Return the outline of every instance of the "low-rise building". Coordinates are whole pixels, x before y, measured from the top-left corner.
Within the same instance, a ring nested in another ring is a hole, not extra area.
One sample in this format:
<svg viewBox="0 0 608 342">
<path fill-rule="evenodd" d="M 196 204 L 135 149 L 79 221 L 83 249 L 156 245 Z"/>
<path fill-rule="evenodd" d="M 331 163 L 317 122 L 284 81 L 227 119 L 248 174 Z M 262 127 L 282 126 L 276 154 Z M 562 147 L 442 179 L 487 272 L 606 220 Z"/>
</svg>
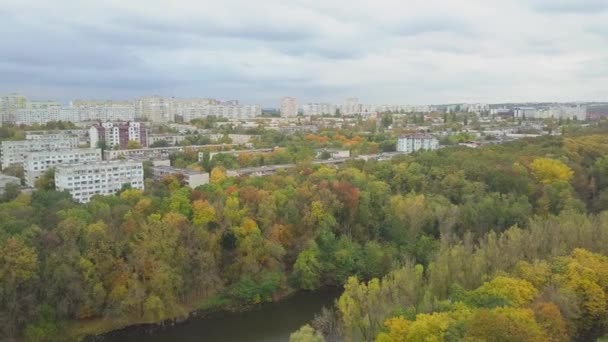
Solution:
<svg viewBox="0 0 608 342">
<path fill-rule="evenodd" d="M 169 146 L 173 146 L 177 145 L 186 139 L 187 135 L 173 134 L 150 134 L 148 137 L 148 141 L 149 145 L 153 145 L 158 142 L 164 142 Z"/>
<path fill-rule="evenodd" d="M 37 131 L 25 131 L 25 139 L 28 140 L 54 139 L 59 139 L 67 137 L 78 137 L 80 145 L 89 145 L 89 134 L 88 130 L 84 129 L 72 129 L 70 130 L 59 130 Z"/>
<path fill-rule="evenodd" d="M 2 168 L 16 164 L 21 165 L 23 164 L 28 153 L 35 151 L 44 151 L 62 149 L 74 149 L 79 147 L 79 138 L 75 136 L 68 136 L 51 139 L 47 138 L 41 139 L 24 140 L 14 141 L 3 141 L 1 145 L 2 153 L 1 160 L 2 164 Z"/>
<path fill-rule="evenodd" d="M 439 145 L 438 140 L 434 136 L 426 134 L 411 134 L 407 135 L 400 136 L 397 142 L 397 152 L 411 153 L 420 150 L 433 150 L 438 149 Z"/>
<path fill-rule="evenodd" d="M 248 143 L 254 138 L 256 138 L 260 136 L 258 135 L 236 134 L 228 134 L 227 136 L 231 141 L 234 144 L 244 144 Z M 222 134 L 210 134 L 209 137 L 212 142 L 217 142 L 221 140 L 226 135 Z"/>
<path fill-rule="evenodd" d="M 192 150 L 197 151 L 207 148 L 238 146 L 235 144 L 220 144 L 218 145 L 201 145 L 181 146 L 159 147 L 153 148 L 131 149 L 109 150 L 104 150 L 103 154 L 105 160 L 126 159 L 136 158 L 139 159 L 143 158 L 148 159 L 167 159 L 171 154 L 181 152 Z"/>
<path fill-rule="evenodd" d="M 21 185 L 21 180 L 20 178 L 7 175 L 4 174 L 0 174 L 0 195 L 4 193 L 6 188 L 9 184 L 13 184 L 19 186 Z"/>
<path fill-rule="evenodd" d="M 319 158 L 326 159 L 330 158 L 333 159 L 346 158 L 350 158 L 350 150 L 328 149 L 324 149 L 316 151 L 316 158 L 319 159 Z"/>
<path fill-rule="evenodd" d="M 38 151 L 27 153 L 24 163 L 25 178 L 27 186 L 34 186 L 36 181 L 49 169 L 58 165 L 83 162 L 88 162 L 101 161 L 102 159 L 101 149 L 96 149 L 91 148 L 87 149 L 62 149 L 46 151 Z"/>
<path fill-rule="evenodd" d="M 102 161 L 72 164 L 65 164 L 57 165 L 55 169 L 55 186 L 58 191 L 68 191 L 74 200 L 83 203 L 89 202 L 94 195 L 111 195 L 117 193 L 126 185 L 136 189 L 144 189 L 143 163 L 139 162 L 127 160 L 128 161 Z"/>
<path fill-rule="evenodd" d="M 189 186 L 191 188 L 195 188 L 201 185 L 208 184 L 209 182 L 209 173 L 185 169 L 176 168 L 168 166 L 156 165 L 152 167 L 153 178 L 159 180 L 163 178 L 163 177 L 176 175 L 182 178 L 185 185 Z"/>
</svg>

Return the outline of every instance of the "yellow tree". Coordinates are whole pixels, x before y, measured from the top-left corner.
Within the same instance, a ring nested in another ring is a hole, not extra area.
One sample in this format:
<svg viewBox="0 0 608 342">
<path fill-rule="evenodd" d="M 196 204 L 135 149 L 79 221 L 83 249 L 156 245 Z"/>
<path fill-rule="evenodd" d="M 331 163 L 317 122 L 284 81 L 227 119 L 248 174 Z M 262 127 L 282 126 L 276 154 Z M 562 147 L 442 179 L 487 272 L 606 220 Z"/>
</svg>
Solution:
<svg viewBox="0 0 608 342">
<path fill-rule="evenodd" d="M 226 173 L 224 169 L 220 167 L 216 167 L 211 170 L 210 177 L 210 181 L 212 184 L 216 184 L 220 182 L 226 178 Z"/>
<path fill-rule="evenodd" d="M 561 181 L 562 182 L 568 182 L 572 177 L 574 173 L 567 165 L 562 162 L 558 160 L 547 158 L 537 158 L 530 164 L 530 168 L 533 174 L 540 183 L 545 184 L 550 184 Z"/>
<path fill-rule="evenodd" d="M 142 148 L 141 144 L 138 142 L 133 140 L 129 140 L 127 143 L 126 148 L 129 149 L 138 149 Z"/>
<path fill-rule="evenodd" d="M 468 300 L 477 306 L 487 306 L 493 302 L 498 304 L 502 300 L 507 302 L 501 304 L 508 304 L 516 307 L 520 307 L 529 304 L 537 295 L 538 291 L 532 284 L 525 280 L 500 276 L 499 276 L 488 282 L 484 283 L 483 285 L 470 293 Z"/>
<path fill-rule="evenodd" d="M 535 320 L 533 311 L 529 309 L 507 308 L 497 308 L 490 310 L 484 309 L 475 311 L 468 320 L 465 325 L 466 332 L 464 338 L 465 341 L 493 341 L 516 342 L 526 341 L 527 342 L 544 342 L 548 340 L 547 336 Z"/>
<path fill-rule="evenodd" d="M 204 226 L 209 223 L 216 220 L 216 212 L 213 206 L 212 206 L 205 200 L 197 200 L 192 203 L 193 214 L 193 218 L 192 220 L 195 225 L 200 226 Z"/>
</svg>

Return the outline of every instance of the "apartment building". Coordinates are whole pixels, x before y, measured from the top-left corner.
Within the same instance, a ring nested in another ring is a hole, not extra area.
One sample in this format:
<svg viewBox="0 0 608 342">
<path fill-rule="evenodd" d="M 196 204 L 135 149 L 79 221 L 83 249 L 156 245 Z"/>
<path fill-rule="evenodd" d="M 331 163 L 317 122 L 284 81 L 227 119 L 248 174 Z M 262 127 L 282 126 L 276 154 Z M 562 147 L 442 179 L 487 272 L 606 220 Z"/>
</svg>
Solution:
<svg viewBox="0 0 608 342">
<path fill-rule="evenodd" d="M 437 139 L 431 135 L 423 134 L 411 134 L 407 135 L 400 136 L 397 142 L 397 152 L 411 153 L 420 150 L 435 150 L 439 148 L 439 144 Z"/>
<path fill-rule="evenodd" d="M 90 147 L 97 147 L 100 142 L 105 143 L 107 147 L 119 146 L 121 148 L 126 148 L 129 141 L 134 141 L 138 143 L 143 147 L 148 146 L 148 130 L 143 123 L 139 122 L 113 123 L 111 122 L 103 122 L 92 126 L 89 130 Z"/>
<path fill-rule="evenodd" d="M 518 107 L 520 108 L 516 108 L 513 110 L 514 116 L 515 118 L 530 119 L 538 118 L 540 117 L 538 109 L 533 107 Z"/>
<path fill-rule="evenodd" d="M 189 122 L 195 119 L 201 119 L 210 116 L 222 117 L 230 119 L 249 119 L 261 116 L 262 110 L 260 105 L 244 105 L 228 103 L 223 104 L 208 104 L 200 106 L 183 106 L 175 109 L 175 117 L 178 118 L 184 122 Z"/>
<path fill-rule="evenodd" d="M 303 106 L 303 116 L 313 116 L 330 115 L 334 115 L 339 107 L 334 104 L 328 103 L 310 103 Z"/>
<path fill-rule="evenodd" d="M 343 115 L 350 115 L 357 114 L 362 112 L 362 104 L 359 103 L 359 99 L 357 98 L 347 98 L 340 108 L 340 113 Z"/>
<path fill-rule="evenodd" d="M 59 139 L 67 137 L 78 137 L 79 141 L 81 145 L 88 144 L 89 143 L 88 130 L 84 129 L 72 129 L 68 130 L 60 130 L 38 131 L 25 131 L 25 139 L 28 140 L 54 139 Z"/>
<path fill-rule="evenodd" d="M 57 165 L 55 169 L 55 184 L 57 191 L 68 191 L 74 200 L 83 203 L 89 202 L 94 195 L 112 195 L 117 193 L 126 185 L 136 189 L 144 189 L 143 163 L 129 160 L 123 161 L 102 161 L 72 164 L 65 164 Z"/>
<path fill-rule="evenodd" d="M 89 101 L 81 100 L 74 100 L 72 103 L 72 107 L 76 110 L 78 121 L 130 121 L 135 120 L 136 112 L 136 107 L 134 103 L 129 101 L 97 101 L 93 100 Z"/>
<path fill-rule="evenodd" d="M 569 119 L 586 120 L 587 116 L 587 110 L 586 106 L 577 105 L 575 106 L 562 105 L 553 107 L 549 108 L 550 117 L 557 118 L 565 119 Z"/>
<path fill-rule="evenodd" d="M 220 145 L 201 145 L 179 146 L 162 147 L 138 149 L 128 149 L 110 150 L 108 149 L 103 152 L 104 160 L 111 160 L 125 158 L 129 159 L 133 158 L 142 159 L 154 159 L 158 160 L 163 159 L 168 159 L 171 154 L 179 152 L 190 151 L 197 151 L 203 149 L 218 147 L 238 146 L 235 144 L 222 144 Z"/>
<path fill-rule="evenodd" d="M 46 151 L 37 151 L 28 153 L 24 161 L 24 167 L 26 184 L 29 186 L 34 186 L 36 181 L 48 170 L 58 165 L 85 162 L 93 162 L 102 160 L 102 156 L 101 149 L 95 148 L 89 148 L 87 149 L 62 149 Z"/>
<path fill-rule="evenodd" d="M 39 139 L 15 141 L 3 141 L 1 144 L 1 148 L 2 154 L 0 160 L 2 164 L 2 168 L 17 164 L 22 166 L 28 154 L 34 151 L 44 151 L 62 149 L 75 149 L 79 147 L 79 138 L 75 136 L 68 136 L 54 139 Z"/>
<path fill-rule="evenodd" d="M 0 100 L 0 113 L 1 115 L 0 120 L 3 122 L 13 122 L 14 118 L 15 111 L 19 109 L 25 109 L 27 104 L 27 99 L 25 96 L 18 94 L 10 94 L 3 96 Z"/>
<path fill-rule="evenodd" d="M 285 97 L 281 100 L 280 107 L 280 113 L 281 117 L 293 117 L 297 116 L 298 112 L 298 106 L 297 99 L 293 97 Z"/>
<path fill-rule="evenodd" d="M 163 142 L 167 144 L 167 146 L 173 146 L 177 145 L 186 139 L 187 135 L 175 134 L 150 134 L 148 137 L 148 142 L 149 146 L 153 146 L 155 143 L 159 142 Z"/>
<path fill-rule="evenodd" d="M 135 103 L 136 107 L 136 118 L 145 119 L 155 123 L 165 123 L 174 121 L 173 99 L 159 96 L 148 96 L 137 99 Z"/>
</svg>

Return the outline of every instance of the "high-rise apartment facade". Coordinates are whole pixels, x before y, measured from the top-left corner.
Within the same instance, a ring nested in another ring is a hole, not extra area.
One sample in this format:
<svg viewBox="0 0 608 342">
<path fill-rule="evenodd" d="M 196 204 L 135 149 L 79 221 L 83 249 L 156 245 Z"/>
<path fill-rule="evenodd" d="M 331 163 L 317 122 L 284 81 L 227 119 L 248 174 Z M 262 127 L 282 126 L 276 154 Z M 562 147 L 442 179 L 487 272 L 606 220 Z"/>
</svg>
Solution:
<svg viewBox="0 0 608 342">
<path fill-rule="evenodd" d="M 297 99 L 293 97 L 285 97 L 281 100 L 280 107 L 280 115 L 283 117 L 293 117 L 297 116 L 298 112 L 298 106 Z"/>
<path fill-rule="evenodd" d="M 403 135 L 398 138 L 396 150 L 399 152 L 410 153 L 420 150 L 436 150 L 439 146 L 439 142 L 434 136 L 426 134 L 411 134 L 407 135 Z"/>
<path fill-rule="evenodd" d="M 100 142 L 104 143 L 108 147 L 118 146 L 121 148 L 126 148 L 129 141 L 134 141 L 138 143 L 143 147 L 148 146 L 148 130 L 143 123 L 139 122 L 114 123 L 109 122 L 102 123 L 93 125 L 89 130 L 90 147 L 97 147 Z"/>
<path fill-rule="evenodd" d="M 34 186 L 36 181 L 49 169 L 58 165 L 85 162 L 101 161 L 102 159 L 101 149 L 97 148 L 91 148 L 87 149 L 63 149 L 44 151 L 38 151 L 27 153 L 24 163 L 25 178 L 27 186 Z"/>
<path fill-rule="evenodd" d="M 68 191 L 74 200 L 83 203 L 89 202 L 94 195 L 110 195 L 118 193 L 126 184 L 135 189 L 144 189 L 144 185 L 143 166 L 142 162 L 130 161 L 103 161 L 84 163 L 58 165 L 55 169 L 55 186 L 58 191 Z"/>
<path fill-rule="evenodd" d="M 65 136 L 63 137 L 48 139 L 39 139 L 15 141 L 2 141 L 1 146 L 2 154 L 1 159 L 2 167 L 3 169 L 11 165 L 23 165 L 24 162 L 28 154 L 34 151 L 44 151 L 60 149 L 74 149 L 79 147 L 79 140 L 78 136 Z"/>
</svg>

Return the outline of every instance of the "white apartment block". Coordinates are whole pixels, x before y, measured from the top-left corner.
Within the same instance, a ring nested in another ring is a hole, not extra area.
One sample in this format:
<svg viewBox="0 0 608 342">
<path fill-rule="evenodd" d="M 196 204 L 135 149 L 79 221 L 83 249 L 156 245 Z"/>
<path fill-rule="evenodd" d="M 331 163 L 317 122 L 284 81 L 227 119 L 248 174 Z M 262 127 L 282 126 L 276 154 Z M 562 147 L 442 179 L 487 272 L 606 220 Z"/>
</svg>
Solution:
<svg viewBox="0 0 608 342">
<path fill-rule="evenodd" d="M 81 144 L 88 144 L 89 139 L 88 134 L 89 134 L 88 130 L 82 129 L 73 129 L 69 130 L 63 130 L 41 131 L 25 131 L 25 139 L 28 140 L 54 139 L 59 139 L 73 137 L 78 137 Z"/>
<path fill-rule="evenodd" d="M 558 119 L 571 119 L 586 120 L 587 117 L 586 112 L 586 106 L 567 106 L 563 105 L 561 106 L 551 107 L 549 110 L 549 116 Z"/>
<path fill-rule="evenodd" d="M 231 119 L 251 119 L 262 115 L 262 110 L 260 105 L 250 105 L 228 104 L 208 104 L 200 106 L 192 106 L 188 107 L 184 106 L 175 108 L 175 116 L 181 118 L 185 122 L 189 122 L 195 119 L 201 119 L 210 116 L 223 117 Z"/>
<path fill-rule="evenodd" d="M 78 121 L 128 121 L 135 120 L 136 112 L 136 108 L 134 104 L 128 103 L 117 103 L 108 101 L 106 102 L 93 103 L 85 102 L 77 102 L 77 104 L 73 105 L 77 111 Z"/>
<path fill-rule="evenodd" d="M 118 193 L 126 183 L 136 189 L 144 189 L 144 185 L 143 166 L 142 162 L 130 161 L 126 161 L 103 161 L 73 164 L 64 164 L 56 166 L 55 177 L 55 184 L 57 191 L 68 191 L 74 200 L 83 203 L 89 202 L 94 195 L 112 195 Z"/>
<path fill-rule="evenodd" d="M 438 149 L 439 145 L 438 140 L 434 137 L 430 135 L 422 134 L 412 134 L 399 137 L 397 144 L 397 152 L 411 153 L 420 150 L 434 150 Z"/>
<path fill-rule="evenodd" d="M 101 161 L 102 157 L 101 149 L 88 148 L 90 149 L 62 149 L 56 150 L 31 152 L 27 154 L 24 163 L 25 178 L 27 186 L 34 186 L 36 181 L 49 169 L 58 165 L 75 163 Z"/>
<path fill-rule="evenodd" d="M 27 97 L 17 94 L 10 94 L 2 97 L 0 103 L 1 103 L 0 112 L 2 116 L 0 119 L 4 122 L 13 122 L 14 120 L 15 111 L 19 109 L 25 109 L 27 104 Z"/>
<path fill-rule="evenodd" d="M 174 121 L 173 101 L 172 99 L 159 96 L 146 96 L 136 100 L 136 117 L 139 118 L 148 120 L 155 123 L 165 123 Z"/>
<path fill-rule="evenodd" d="M 132 120 L 135 118 L 135 107 L 131 105 L 130 106 L 111 105 L 107 106 L 85 107 L 30 107 L 23 109 L 15 109 L 11 122 L 28 125 L 38 124 L 42 125 L 52 121 L 67 121 L 71 122 L 94 121 L 109 121 Z"/>
<path fill-rule="evenodd" d="M 538 109 L 531 107 L 522 107 L 514 109 L 514 116 L 515 118 L 530 119 L 537 118 L 539 117 L 539 113 Z"/>
<path fill-rule="evenodd" d="M 11 120 L 13 122 L 16 124 L 21 124 L 28 125 L 39 124 L 41 125 L 51 121 L 59 121 L 60 113 L 60 108 L 25 108 L 15 110 Z"/>
<path fill-rule="evenodd" d="M 28 154 L 34 151 L 42 151 L 62 149 L 74 149 L 79 147 L 79 138 L 74 136 L 55 139 L 42 139 L 13 141 L 2 141 L 1 146 L 2 154 L 1 158 L 2 168 L 15 164 L 23 165 L 25 159 Z"/>
<path fill-rule="evenodd" d="M 281 100 L 280 107 L 280 113 L 281 117 L 293 117 L 297 116 L 298 112 L 298 108 L 297 99 L 293 97 L 285 97 Z"/>
<path fill-rule="evenodd" d="M 310 103 L 303 106 L 303 116 L 312 116 L 331 115 L 335 115 L 336 111 L 338 107 L 334 104 L 328 103 Z"/>
<path fill-rule="evenodd" d="M 362 112 L 362 106 L 359 102 L 359 98 L 347 98 L 344 103 L 340 108 L 340 113 L 343 115 L 348 115 L 357 114 Z"/>
</svg>

